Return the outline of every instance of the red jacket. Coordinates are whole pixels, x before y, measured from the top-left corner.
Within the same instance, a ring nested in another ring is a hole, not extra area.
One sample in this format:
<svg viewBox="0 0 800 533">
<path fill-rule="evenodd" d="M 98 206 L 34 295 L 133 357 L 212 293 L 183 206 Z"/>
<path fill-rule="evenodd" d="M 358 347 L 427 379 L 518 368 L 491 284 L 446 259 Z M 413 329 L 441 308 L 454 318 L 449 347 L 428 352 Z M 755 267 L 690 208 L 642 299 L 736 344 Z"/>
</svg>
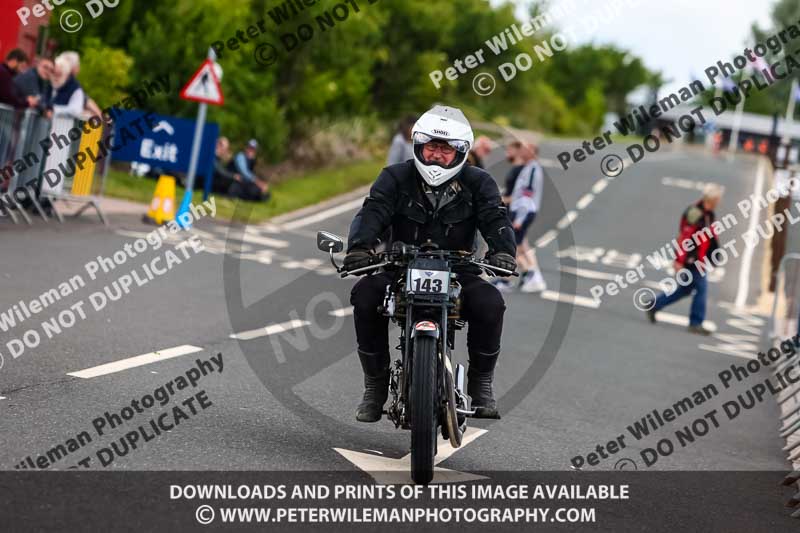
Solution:
<svg viewBox="0 0 800 533">
<path fill-rule="evenodd" d="M 677 240 L 676 261 L 684 266 L 689 266 L 698 261 L 703 261 L 712 251 L 718 247 L 717 236 L 712 225 L 715 220 L 714 211 L 704 209 L 702 200 L 688 207 L 681 217 L 679 233 Z M 691 241 L 688 247 L 684 247 L 683 241 L 687 239 Z"/>
</svg>

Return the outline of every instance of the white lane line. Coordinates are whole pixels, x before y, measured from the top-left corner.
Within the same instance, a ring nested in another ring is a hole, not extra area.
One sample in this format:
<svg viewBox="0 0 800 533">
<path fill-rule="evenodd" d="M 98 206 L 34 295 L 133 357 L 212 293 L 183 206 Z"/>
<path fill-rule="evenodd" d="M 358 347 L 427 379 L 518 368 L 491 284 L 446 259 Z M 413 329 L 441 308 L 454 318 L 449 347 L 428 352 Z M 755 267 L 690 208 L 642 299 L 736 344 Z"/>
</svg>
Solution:
<svg viewBox="0 0 800 533">
<path fill-rule="evenodd" d="M 740 308 L 745 306 L 749 289 L 749 282 L 752 259 L 756 244 L 751 238 L 745 244 L 745 248 L 739 273 L 739 279 L 737 295 L 735 301 L 735 307 Z M 760 198 L 762 194 L 765 176 L 765 159 L 761 158 L 757 172 L 755 189 L 753 195 L 754 198 Z M 750 215 L 749 223 L 747 231 L 751 234 L 755 231 L 756 227 L 759 222 L 760 212 L 761 208 L 757 200 Z"/>
<path fill-rule="evenodd" d="M 665 186 L 671 186 L 675 187 L 688 189 L 693 190 L 703 190 L 707 182 L 700 181 L 696 181 L 683 178 L 663 177 L 661 183 Z"/>
<path fill-rule="evenodd" d="M 238 333 L 231 334 L 230 338 L 238 340 L 251 340 L 257 338 L 284 332 L 293 329 L 307 326 L 311 324 L 309 321 L 301 320 L 292 320 L 279 324 L 273 324 L 265 327 Z"/>
<path fill-rule="evenodd" d="M 280 233 L 280 226 L 275 224 L 269 223 L 264 223 L 259 225 L 249 226 L 245 229 L 247 233 L 257 233 L 261 232 L 272 233 Z"/>
<path fill-rule="evenodd" d="M 123 236 L 135 238 L 143 238 L 147 237 L 148 233 L 142 232 L 133 231 L 125 230 L 115 230 L 116 234 Z"/>
<path fill-rule="evenodd" d="M 684 315 L 678 315 L 661 311 L 657 311 L 656 318 L 657 322 L 661 322 L 681 326 L 689 326 L 689 318 Z M 717 331 L 717 327 L 714 322 L 707 320 L 703 322 L 703 327 L 713 332 Z"/>
<path fill-rule="evenodd" d="M 595 197 L 592 193 L 587 193 L 577 202 L 576 206 L 579 210 L 583 210 L 584 209 L 593 201 Z"/>
<path fill-rule="evenodd" d="M 538 239 L 535 244 L 535 247 L 542 248 L 546 246 L 551 242 L 557 238 L 558 233 L 554 230 L 549 230 Z"/>
<path fill-rule="evenodd" d="M 574 222 L 578 217 L 578 213 L 575 211 L 569 211 L 557 224 L 557 228 L 561 230 L 565 229 L 568 226 Z"/>
<path fill-rule="evenodd" d="M 181 356 L 202 351 L 203 348 L 190 345 L 183 345 L 167 349 L 140 355 L 109 363 L 67 374 L 67 375 L 85 379 L 92 378 L 118 372 L 132 368 L 149 364 L 156 362 Z"/>
<path fill-rule="evenodd" d="M 328 313 L 332 316 L 339 317 L 343 317 L 353 315 L 354 309 L 351 305 L 350 307 L 343 308 L 332 311 Z"/>
<path fill-rule="evenodd" d="M 275 248 L 286 248 L 290 246 L 290 242 L 271 238 L 256 234 L 248 230 L 240 239 L 244 242 L 252 244 L 258 244 Z"/>
<path fill-rule="evenodd" d="M 307 226 L 346 212 L 359 208 L 364 203 L 364 198 L 360 198 L 328 209 L 311 216 L 306 217 L 293 221 L 282 224 L 282 228 L 286 230 L 291 230 Z"/>
<path fill-rule="evenodd" d="M 574 295 L 564 294 L 554 291 L 546 290 L 540 293 L 542 298 L 553 301 L 569 303 L 574 305 L 578 305 L 589 308 L 596 309 L 599 307 L 600 303 L 591 298 Z"/>
<path fill-rule="evenodd" d="M 593 185 L 592 190 L 593 194 L 598 194 L 604 190 L 608 185 L 608 179 L 606 178 L 601 178 Z"/>
</svg>

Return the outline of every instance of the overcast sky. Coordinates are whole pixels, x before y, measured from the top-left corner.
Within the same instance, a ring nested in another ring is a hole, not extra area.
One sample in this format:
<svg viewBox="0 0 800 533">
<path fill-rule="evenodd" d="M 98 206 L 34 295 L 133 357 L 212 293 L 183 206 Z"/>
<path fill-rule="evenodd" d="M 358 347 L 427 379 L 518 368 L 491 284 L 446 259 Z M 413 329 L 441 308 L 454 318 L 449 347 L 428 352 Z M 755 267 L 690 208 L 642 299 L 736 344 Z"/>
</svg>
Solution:
<svg viewBox="0 0 800 533">
<path fill-rule="evenodd" d="M 631 51 L 644 60 L 648 68 L 662 71 L 667 79 L 673 80 L 664 90 L 671 92 L 689 83 L 690 72 L 694 72 L 705 85 L 704 69 L 720 60 L 729 60 L 734 54 L 743 52 L 746 44 L 752 44 L 750 28 L 755 21 L 764 29 L 770 28 L 770 12 L 775 0 L 638 0 L 638 7 L 628 7 L 627 0 L 620 0 L 624 7 L 618 15 L 607 14 L 603 7 L 613 2 L 607 0 L 549 0 L 550 9 L 574 4 L 578 7 L 573 15 L 560 20 L 558 27 L 575 26 L 576 39 L 582 43 L 593 41 L 600 44 L 612 43 Z M 526 14 L 525 0 L 515 0 L 520 18 Z M 593 18 L 598 22 L 584 21 L 587 17 Z"/>
</svg>

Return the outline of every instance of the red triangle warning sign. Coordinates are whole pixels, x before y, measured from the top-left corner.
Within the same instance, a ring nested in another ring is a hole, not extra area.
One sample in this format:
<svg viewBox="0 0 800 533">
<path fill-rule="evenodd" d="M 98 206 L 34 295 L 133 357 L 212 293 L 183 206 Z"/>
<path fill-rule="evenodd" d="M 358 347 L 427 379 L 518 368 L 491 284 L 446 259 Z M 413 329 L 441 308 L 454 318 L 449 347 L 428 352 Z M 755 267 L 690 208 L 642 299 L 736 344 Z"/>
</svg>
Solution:
<svg viewBox="0 0 800 533">
<path fill-rule="evenodd" d="M 224 100 L 219 79 L 214 68 L 214 63 L 209 59 L 207 59 L 184 87 L 179 96 L 184 99 L 189 100 L 216 105 L 222 105 Z"/>
</svg>

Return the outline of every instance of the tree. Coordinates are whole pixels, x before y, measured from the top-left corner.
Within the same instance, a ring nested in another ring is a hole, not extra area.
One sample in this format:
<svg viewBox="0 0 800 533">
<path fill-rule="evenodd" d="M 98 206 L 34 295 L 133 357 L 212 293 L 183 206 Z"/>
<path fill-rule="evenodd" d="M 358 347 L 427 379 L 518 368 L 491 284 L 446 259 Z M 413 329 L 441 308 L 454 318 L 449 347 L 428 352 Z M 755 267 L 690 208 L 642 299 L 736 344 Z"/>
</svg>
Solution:
<svg viewBox="0 0 800 533">
<path fill-rule="evenodd" d="M 122 50 L 103 45 L 99 38 L 92 37 L 85 40 L 82 47 L 80 78 L 81 83 L 87 94 L 103 108 L 113 105 L 122 100 L 129 95 L 130 77 L 130 70 L 135 61 Z"/>
</svg>

